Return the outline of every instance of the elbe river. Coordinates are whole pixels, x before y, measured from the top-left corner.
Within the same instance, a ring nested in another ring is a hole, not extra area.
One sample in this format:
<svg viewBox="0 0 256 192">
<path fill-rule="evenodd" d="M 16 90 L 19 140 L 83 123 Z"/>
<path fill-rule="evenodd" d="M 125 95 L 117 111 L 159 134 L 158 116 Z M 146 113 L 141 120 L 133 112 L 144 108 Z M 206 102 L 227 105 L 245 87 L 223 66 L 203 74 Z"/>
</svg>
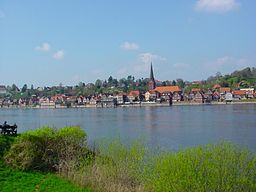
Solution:
<svg viewBox="0 0 256 192">
<path fill-rule="evenodd" d="M 157 107 L 141 107 L 107 108 L 89 108 L 49 109 L 0 109 L 0 125 L 6 121 L 10 124 L 17 124 L 19 133 L 29 130 L 33 130 L 44 126 L 48 126 L 57 128 L 74 125 L 79 126 L 87 132 L 88 138 L 88 142 L 91 144 L 102 139 L 111 138 L 118 138 L 125 142 L 129 142 L 136 139 L 143 140 L 148 146 L 158 146 L 172 150 L 176 150 L 180 148 L 195 146 L 201 144 L 216 143 L 223 140 L 248 147 L 251 151 L 256 151 L 256 104 L 239 104 L 233 105 L 230 104 L 226 105 L 209 105 L 187 106 Z"/>
</svg>

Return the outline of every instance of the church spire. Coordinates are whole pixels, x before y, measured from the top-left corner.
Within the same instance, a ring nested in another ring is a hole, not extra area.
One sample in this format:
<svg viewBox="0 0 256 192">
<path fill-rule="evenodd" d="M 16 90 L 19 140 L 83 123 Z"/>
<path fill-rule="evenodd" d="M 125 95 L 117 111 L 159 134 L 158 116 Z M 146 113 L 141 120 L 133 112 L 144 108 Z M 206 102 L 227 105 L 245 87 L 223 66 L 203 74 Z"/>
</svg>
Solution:
<svg viewBox="0 0 256 192">
<path fill-rule="evenodd" d="M 151 65 L 150 76 L 150 80 L 151 80 L 155 81 L 154 80 L 153 68 L 152 63 L 151 61 Z"/>
<path fill-rule="evenodd" d="M 150 75 L 149 86 L 149 90 L 152 90 L 156 88 L 156 83 L 154 77 L 153 69 L 152 62 L 151 63 Z"/>
</svg>

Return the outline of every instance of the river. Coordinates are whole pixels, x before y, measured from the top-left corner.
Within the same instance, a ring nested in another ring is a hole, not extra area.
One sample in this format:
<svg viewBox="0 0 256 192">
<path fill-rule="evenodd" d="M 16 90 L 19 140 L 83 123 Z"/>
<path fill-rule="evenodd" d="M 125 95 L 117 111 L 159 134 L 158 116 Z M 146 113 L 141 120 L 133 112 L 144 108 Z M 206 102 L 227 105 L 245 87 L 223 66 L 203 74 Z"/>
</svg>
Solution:
<svg viewBox="0 0 256 192">
<path fill-rule="evenodd" d="M 45 126 L 49 126 L 58 128 L 65 126 L 78 125 L 87 132 L 89 144 L 104 138 L 119 138 L 125 142 L 140 138 L 150 146 L 158 146 L 174 150 L 181 148 L 193 146 L 201 144 L 215 143 L 222 140 L 226 140 L 241 145 L 246 146 L 251 150 L 256 151 L 256 104 L 238 104 L 236 105 L 210 105 L 188 106 L 156 107 L 136 107 L 110 108 L 54 109 L 0 109 L 0 124 L 6 121 L 10 124 L 18 124 L 18 132 L 22 132 L 27 130 L 31 130 Z"/>
</svg>

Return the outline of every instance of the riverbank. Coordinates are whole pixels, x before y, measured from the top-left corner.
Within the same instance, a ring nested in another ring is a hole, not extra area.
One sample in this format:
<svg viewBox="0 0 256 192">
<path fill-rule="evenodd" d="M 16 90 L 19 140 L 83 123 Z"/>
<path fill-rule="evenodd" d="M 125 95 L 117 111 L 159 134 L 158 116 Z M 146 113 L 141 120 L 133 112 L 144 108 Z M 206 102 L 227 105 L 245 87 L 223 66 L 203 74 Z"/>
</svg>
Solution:
<svg viewBox="0 0 256 192">
<path fill-rule="evenodd" d="M 27 170 L 31 171 L 36 170 L 38 171 L 47 169 L 52 170 L 54 164 L 54 174 L 59 175 L 78 185 L 83 189 L 88 187 L 100 192 L 111 192 L 115 191 L 122 192 L 128 192 L 132 191 L 137 192 L 147 191 L 151 192 L 174 191 L 256 191 L 256 154 L 249 151 L 236 145 L 223 142 L 216 144 L 212 144 L 184 149 L 181 149 L 175 152 L 168 152 L 159 148 L 153 149 L 146 148 L 141 142 L 134 142 L 130 145 L 125 145 L 118 140 L 105 140 L 97 144 L 93 149 L 89 146 L 79 147 L 86 140 L 86 134 L 78 128 L 74 127 L 70 127 L 57 130 L 49 128 L 40 129 L 35 131 L 31 131 L 21 134 L 5 153 L 4 160 L 9 166 L 24 170 L 18 173 L 27 175 Z M 32 183 L 37 183 L 37 178 L 29 177 Z M 64 142 L 69 143 L 68 145 L 62 145 Z M 50 149 L 51 153 L 47 153 Z"/>
<path fill-rule="evenodd" d="M 66 179 L 62 178 L 56 174 L 49 172 L 44 172 L 32 170 L 28 171 L 24 171 L 17 169 L 15 169 L 11 166 L 7 166 L 4 162 L 4 155 L 9 151 L 11 146 L 13 146 L 16 139 L 16 137 L 10 136 L 4 136 L 0 135 L 0 192 L 21 191 L 36 191 L 41 192 L 45 191 L 52 192 L 71 192 L 69 191 L 76 192 L 93 192 L 87 188 L 83 188 L 75 185 L 70 181 Z"/>
<path fill-rule="evenodd" d="M 81 105 L 66 107 L 68 106 L 44 106 L 42 107 L 38 105 L 36 106 L 1 106 L 0 109 L 27 109 L 25 108 L 32 109 L 62 109 L 73 108 L 71 109 L 78 108 L 114 108 L 114 106 L 112 105 L 99 105 L 101 104 L 96 105 L 92 104 L 94 105 L 87 104 L 89 105 Z M 210 105 L 232 105 L 251 104 L 256 104 L 256 102 L 255 100 L 251 101 L 249 100 L 245 100 L 243 101 L 223 102 L 212 102 L 208 103 L 188 102 L 173 102 L 171 106 L 191 106 Z M 171 105 L 167 102 L 161 102 L 163 103 L 155 102 L 136 102 L 134 103 L 130 103 L 117 105 L 116 107 L 166 107 Z"/>
</svg>

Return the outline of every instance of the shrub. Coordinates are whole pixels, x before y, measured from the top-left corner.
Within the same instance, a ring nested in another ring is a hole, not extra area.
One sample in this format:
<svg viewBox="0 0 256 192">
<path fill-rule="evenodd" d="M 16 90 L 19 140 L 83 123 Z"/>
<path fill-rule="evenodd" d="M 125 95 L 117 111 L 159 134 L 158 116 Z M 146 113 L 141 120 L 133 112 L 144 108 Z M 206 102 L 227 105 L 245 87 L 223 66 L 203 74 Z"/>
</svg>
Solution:
<svg viewBox="0 0 256 192">
<path fill-rule="evenodd" d="M 138 174 L 144 166 L 141 164 L 145 155 L 145 149 L 141 144 L 135 143 L 130 146 L 125 145 L 121 143 L 118 139 L 115 140 L 105 140 L 101 142 L 96 145 L 97 150 L 96 154 L 91 163 L 87 164 L 77 171 L 74 177 L 74 182 L 82 186 L 89 186 L 94 189 L 98 191 L 112 192 L 113 191 L 125 192 L 136 191 L 143 191 L 143 187 L 138 176 L 142 174 Z"/>
<path fill-rule="evenodd" d="M 1 160 L 5 152 L 8 151 L 11 146 L 12 143 L 14 142 L 15 138 L 16 137 L 4 135 L 0 135 L 0 160 Z"/>
<path fill-rule="evenodd" d="M 212 144 L 205 147 L 201 146 L 191 148 L 174 153 L 166 153 L 157 157 L 155 163 L 153 170 L 147 180 L 145 184 L 147 190 L 150 191 L 160 192 L 165 191 L 228 191 L 232 192 L 237 191 L 256 191 L 256 158 L 255 154 L 249 152 L 248 150 L 240 148 L 234 145 L 226 143 L 221 143 L 217 145 Z"/>
<path fill-rule="evenodd" d="M 59 129 L 55 129 L 46 127 L 33 131 L 29 131 L 22 134 L 18 137 L 16 141 L 11 147 L 9 151 L 4 158 L 6 163 L 10 165 L 15 168 L 23 170 L 59 171 L 61 173 L 65 172 L 68 173 L 79 166 L 81 157 L 85 155 L 86 151 L 86 133 L 78 127 L 66 127 Z"/>
</svg>

